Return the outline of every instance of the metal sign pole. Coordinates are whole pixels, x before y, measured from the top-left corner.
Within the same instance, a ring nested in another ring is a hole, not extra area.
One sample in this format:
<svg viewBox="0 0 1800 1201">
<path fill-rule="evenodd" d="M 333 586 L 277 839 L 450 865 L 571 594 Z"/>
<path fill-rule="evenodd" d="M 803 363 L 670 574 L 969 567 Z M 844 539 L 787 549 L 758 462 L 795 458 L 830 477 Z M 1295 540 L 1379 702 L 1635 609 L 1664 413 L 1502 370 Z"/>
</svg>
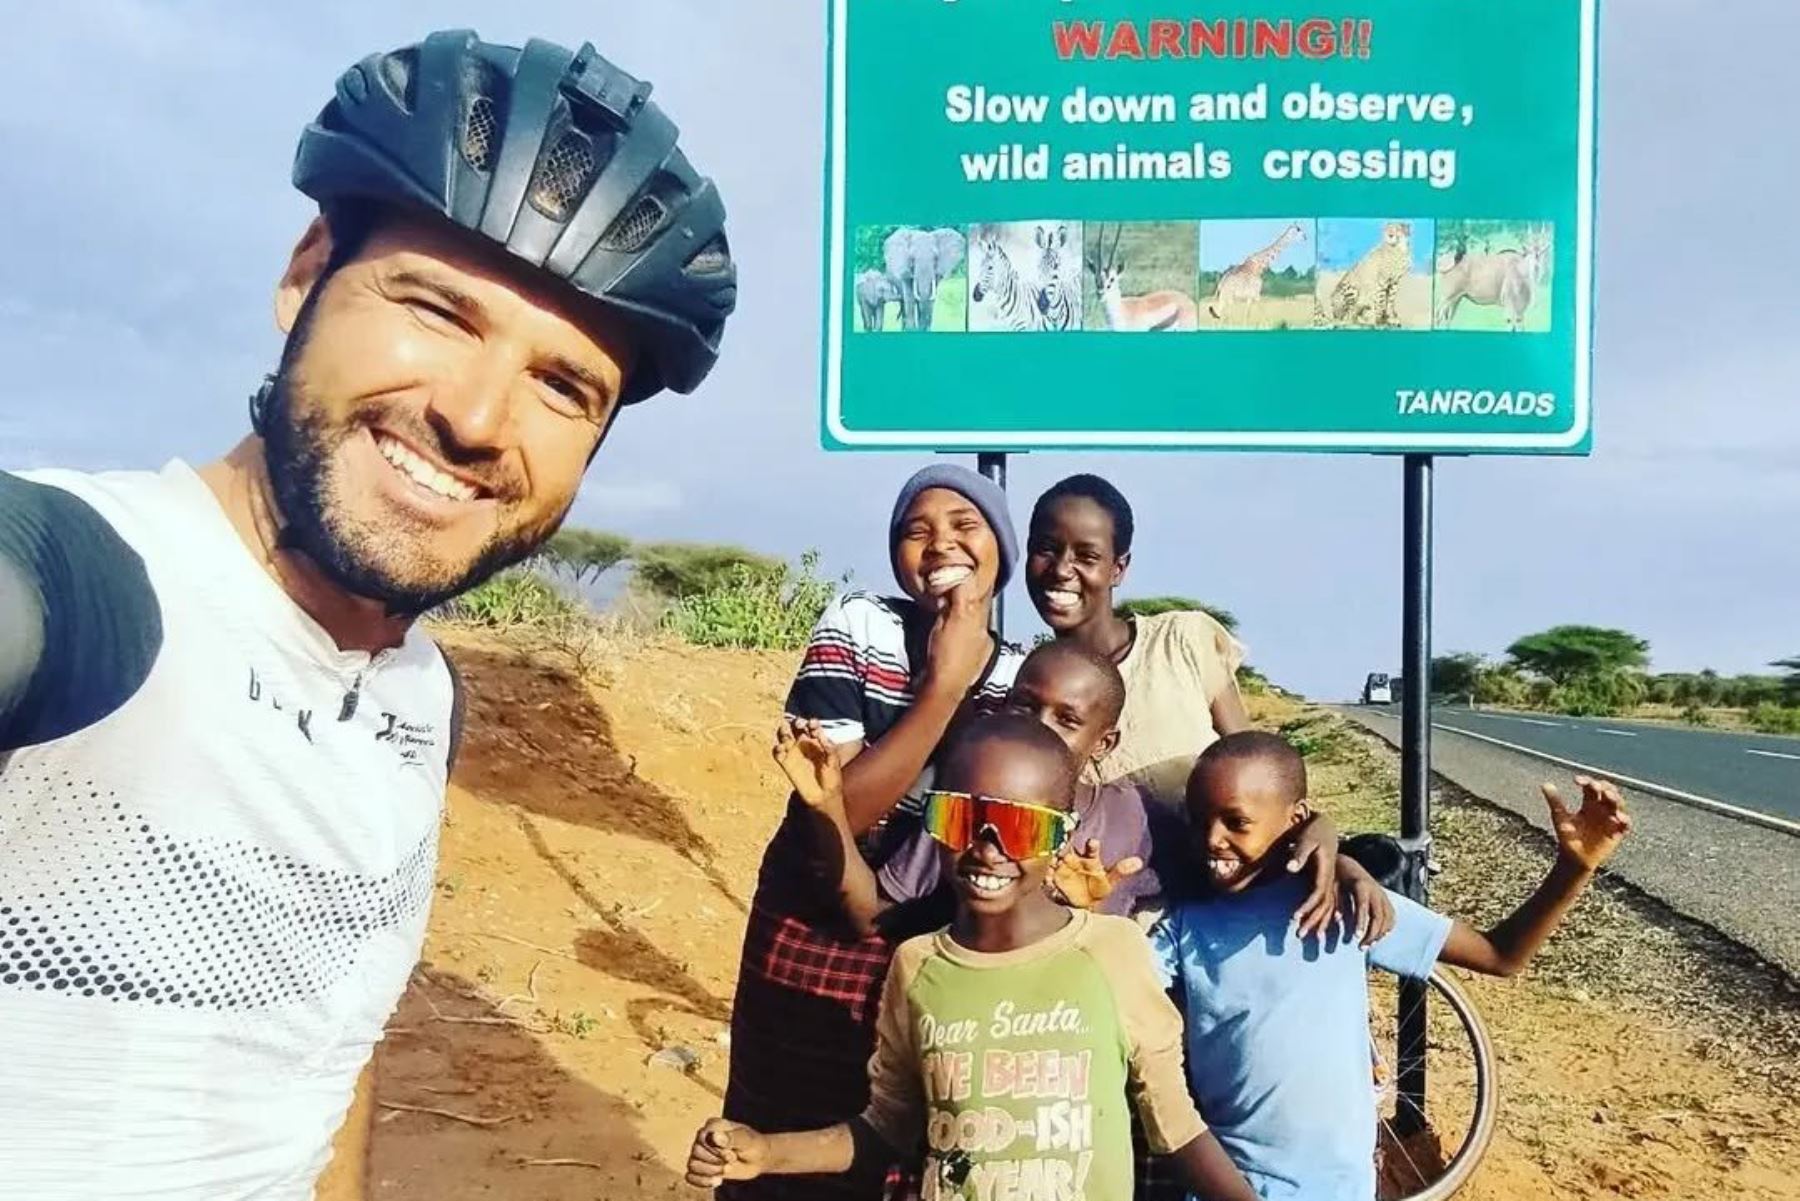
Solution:
<svg viewBox="0 0 1800 1201">
<path fill-rule="evenodd" d="M 977 467 L 979 472 L 994 482 L 1004 491 L 1007 485 L 1007 452 L 977 452 Z M 996 594 L 994 606 L 994 627 L 996 635 L 1003 639 L 1005 635 L 1005 605 L 1004 590 Z"/>
<path fill-rule="evenodd" d="M 1406 862 L 1405 893 L 1414 901 L 1426 904 L 1430 853 L 1430 779 L 1432 494 L 1433 458 L 1428 455 L 1407 455 L 1404 460 L 1401 840 Z M 1426 983 L 1403 978 L 1399 985 L 1398 1104 L 1395 1123 L 1402 1136 L 1423 1128 L 1426 1081 Z"/>
</svg>

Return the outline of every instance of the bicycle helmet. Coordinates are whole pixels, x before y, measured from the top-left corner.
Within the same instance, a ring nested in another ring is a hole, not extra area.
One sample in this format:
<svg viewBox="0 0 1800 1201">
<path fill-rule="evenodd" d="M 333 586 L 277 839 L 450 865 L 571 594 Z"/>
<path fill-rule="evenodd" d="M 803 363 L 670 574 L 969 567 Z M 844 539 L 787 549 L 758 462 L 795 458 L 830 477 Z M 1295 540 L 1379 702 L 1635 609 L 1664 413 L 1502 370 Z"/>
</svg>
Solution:
<svg viewBox="0 0 1800 1201">
<path fill-rule="evenodd" d="M 482 42 L 472 30 L 435 31 L 418 44 L 366 57 L 338 78 L 335 95 L 303 132 L 296 153 L 292 182 L 328 212 L 348 202 L 382 202 L 425 209 L 492 240 L 622 316 L 640 338 L 639 360 L 623 387 L 622 404 L 638 403 L 665 388 L 688 394 L 703 380 L 715 362 L 725 321 L 736 305 L 736 271 L 724 231 L 724 207 L 712 181 L 697 174 L 677 146 L 678 128 L 648 97 L 652 87 L 614 66 L 587 44 L 575 53 L 548 41 L 530 39 L 522 49 Z"/>
</svg>

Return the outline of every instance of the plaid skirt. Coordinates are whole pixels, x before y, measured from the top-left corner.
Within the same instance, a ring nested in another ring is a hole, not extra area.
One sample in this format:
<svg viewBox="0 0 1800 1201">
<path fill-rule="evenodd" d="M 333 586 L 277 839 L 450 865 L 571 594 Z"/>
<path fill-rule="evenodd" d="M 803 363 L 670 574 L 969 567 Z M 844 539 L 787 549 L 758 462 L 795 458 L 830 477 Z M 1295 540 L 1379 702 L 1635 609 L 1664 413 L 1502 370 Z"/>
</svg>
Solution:
<svg viewBox="0 0 1800 1201">
<path fill-rule="evenodd" d="M 869 1102 L 869 1066 L 880 999 L 896 942 L 879 932 L 860 939 L 847 931 L 841 914 L 826 902 L 815 881 L 806 831 L 791 799 L 789 812 L 766 850 L 748 922 L 732 1014 L 729 1074 L 723 1116 L 767 1133 L 824 1128 L 858 1116 Z M 905 1197 L 916 1190 L 895 1165 L 871 1165 L 868 1171 L 838 1176 L 775 1177 L 725 1185 L 719 1191 L 720 1201 L 877 1201 Z"/>
</svg>

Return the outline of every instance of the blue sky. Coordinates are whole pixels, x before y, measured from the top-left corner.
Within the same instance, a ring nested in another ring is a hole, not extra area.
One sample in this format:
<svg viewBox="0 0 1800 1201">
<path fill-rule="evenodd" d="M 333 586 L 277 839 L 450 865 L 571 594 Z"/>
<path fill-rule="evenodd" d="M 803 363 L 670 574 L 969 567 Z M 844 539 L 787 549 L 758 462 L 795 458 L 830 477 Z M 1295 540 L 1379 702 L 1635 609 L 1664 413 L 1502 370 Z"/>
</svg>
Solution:
<svg viewBox="0 0 1800 1201">
<path fill-rule="evenodd" d="M 1343 271 L 1349 269 L 1383 239 L 1388 222 L 1380 219 L 1321 219 L 1317 224 L 1317 256 L 1320 269 L 1326 271 Z M 1409 230 L 1412 271 L 1416 274 L 1430 274 L 1435 253 L 1436 222 L 1426 219 L 1398 218 Z"/>
<path fill-rule="evenodd" d="M 1313 269 L 1316 257 L 1316 222 L 1309 218 L 1271 219 L 1203 220 L 1200 232 L 1200 266 L 1203 271 L 1221 271 L 1236 265 L 1254 253 L 1268 247 L 1295 222 L 1301 225 L 1305 239 L 1290 243 L 1272 265 L 1272 269 L 1279 271 L 1291 265 L 1301 272 Z"/>
<path fill-rule="evenodd" d="M 790 556 L 817 546 L 833 569 L 887 584 L 883 523 L 895 488 L 923 459 L 911 454 L 827 454 L 818 449 L 817 371 L 823 68 L 822 7 L 788 0 L 579 0 L 383 5 L 327 0 L 292 7 L 205 0 L 65 0 L 12 13 L 7 105 L 0 106 L 0 173 L 8 217 L 0 226 L 0 466 L 142 467 L 221 454 L 245 429 L 245 398 L 278 355 L 270 292 L 310 207 L 287 183 L 295 140 L 342 68 L 367 52 L 413 41 L 429 26 L 470 25 L 494 40 L 587 40 L 654 84 L 696 163 L 720 181 L 742 270 L 742 301 L 720 367 L 697 396 L 666 398 L 628 414 L 592 469 L 574 519 L 638 536 L 734 541 Z M 1752 670 L 1799 649 L 1800 309 L 1792 294 L 1800 263 L 1791 210 L 1800 191 L 1786 49 L 1800 40 L 1800 7 L 1787 0 L 1735 0 L 1731 23 L 1696 23 L 1694 0 L 1624 0 L 1603 6 L 1595 455 L 1588 459 L 1445 459 L 1438 470 L 1436 648 L 1498 651 L 1516 636 L 1563 620 L 1619 625 L 1650 639 L 1659 669 Z M 1252 660 L 1277 679 L 1317 696 L 1349 696 L 1367 671 L 1398 665 L 1400 464 L 1377 457 L 1037 454 L 1012 462 L 1020 518 L 1038 491 L 1076 469 L 1113 477 L 1139 509 L 1139 548 L 1130 591 L 1200 595 L 1238 612 Z M 1010 632 L 1025 637 L 1039 627 L 1015 587 Z"/>
</svg>

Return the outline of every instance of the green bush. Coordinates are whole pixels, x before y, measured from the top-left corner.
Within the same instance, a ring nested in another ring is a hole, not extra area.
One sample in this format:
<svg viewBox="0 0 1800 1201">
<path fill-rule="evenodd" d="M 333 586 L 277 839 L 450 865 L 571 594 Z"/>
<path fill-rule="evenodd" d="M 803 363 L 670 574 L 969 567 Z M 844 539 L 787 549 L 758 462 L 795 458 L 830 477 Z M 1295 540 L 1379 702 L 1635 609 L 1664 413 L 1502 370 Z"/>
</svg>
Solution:
<svg viewBox="0 0 1800 1201">
<path fill-rule="evenodd" d="M 1525 707 L 1532 703 L 1532 683 L 1509 665 L 1482 670 L 1476 681 L 1475 698 L 1478 704 L 1495 705 L 1514 708 Z"/>
<path fill-rule="evenodd" d="M 1576 675 L 1552 690 L 1546 707 L 1569 716 L 1614 716 L 1630 711 L 1642 702 L 1647 692 L 1647 684 L 1643 675 L 1627 670 Z"/>
<path fill-rule="evenodd" d="M 803 555 L 798 572 L 780 561 L 768 566 L 739 562 L 700 591 L 677 600 L 663 616 L 662 626 L 688 642 L 704 646 L 767 650 L 792 650 L 804 647 L 819 616 L 845 578 L 836 582 L 817 578 L 818 553 L 812 550 Z"/>
<path fill-rule="evenodd" d="M 567 621 L 582 614 L 580 605 L 535 573 L 525 568 L 512 568 L 497 574 L 480 585 L 445 605 L 439 612 L 446 619 L 476 626 L 499 629 L 526 627 L 543 628 Z"/>
<path fill-rule="evenodd" d="M 1309 759 L 1324 758 L 1335 760 L 1343 757 L 1348 748 L 1348 738 L 1342 721 L 1328 716 L 1306 716 L 1291 720 L 1280 728 L 1280 734 L 1304 757 Z"/>
<path fill-rule="evenodd" d="M 1681 712 L 1681 720 L 1688 724 L 1701 727 L 1710 726 L 1713 722 L 1707 710 L 1697 705 L 1690 704 Z"/>
<path fill-rule="evenodd" d="M 1238 668 L 1237 677 L 1240 691 L 1247 695 L 1261 696 L 1269 693 L 1271 686 L 1266 676 L 1252 666 L 1245 665 Z"/>
<path fill-rule="evenodd" d="M 1576 680 L 1569 684 L 1556 687 L 1551 694 L 1547 708 L 1554 712 L 1569 716 L 1584 717 L 1615 716 L 1620 710 L 1608 694 L 1591 680 Z"/>
<path fill-rule="evenodd" d="M 1800 708 L 1764 703 L 1754 708 L 1749 715 L 1750 724 L 1761 733 L 1800 735 Z"/>
</svg>

